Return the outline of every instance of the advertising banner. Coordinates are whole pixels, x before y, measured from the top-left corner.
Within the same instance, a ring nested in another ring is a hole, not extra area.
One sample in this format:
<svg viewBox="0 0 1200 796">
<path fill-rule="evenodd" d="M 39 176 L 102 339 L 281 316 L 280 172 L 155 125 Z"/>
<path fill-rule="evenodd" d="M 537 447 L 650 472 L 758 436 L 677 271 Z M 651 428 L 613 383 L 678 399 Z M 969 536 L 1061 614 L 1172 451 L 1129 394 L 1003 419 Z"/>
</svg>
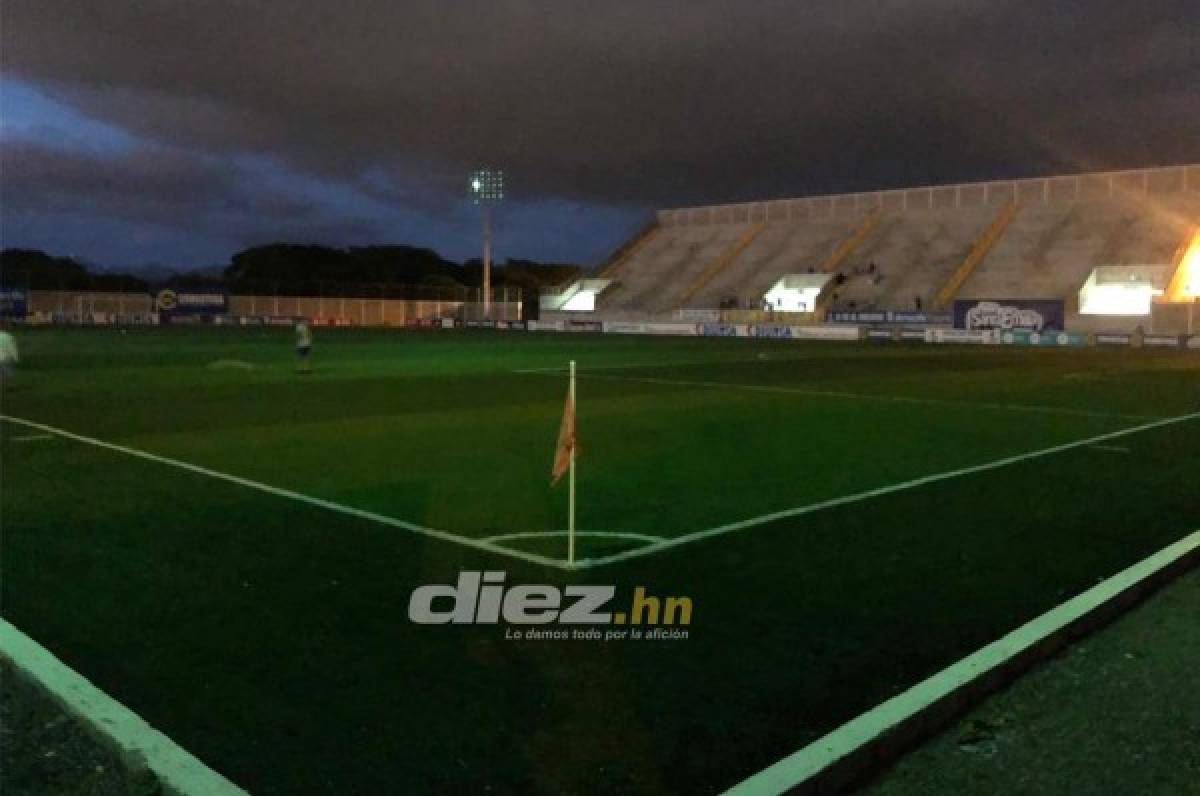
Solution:
<svg viewBox="0 0 1200 796">
<path fill-rule="evenodd" d="M 640 334 L 645 333 L 646 329 L 644 323 L 619 322 L 603 322 L 603 331 L 607 333 L 630 334 Z"/>
<path fill-rule="evenodd" d="M 930 329 L 926 329 L 924 333 L 926 342 L 935 343 L 982 344 L 991 344 L 997 341 L 992 330 Z"/>
<path fill-rule="evenodd" d="M 691 323 L 644 323 L 645 333 L 652 334 L 693 336 L 697 333 L 696 325 Z"/>
<path fill-rule="evenodd" d="M 1046 346 L 1082 346 L 1087 344 L 1086 335 L 1071 332 L 1053 331 L 1042 333 L 1023 330 L 999 332 L 1000 342 L 1007 344 Z"/>
<path fill-rule="evenodd" d="M 1127 346 L 1131 344 L 1132 340 L 1132 335 L 1128 334 L 1112 333 L 1097 333 L 1095 336 L 1096 343 L 1100 345 L 1118 345 Z"/>
<path fill-rule="evenodd" d="M 763 338 L 781 338 L 786 339 L 795 337 L 795 327 L 789 325 L 769 324 L 762 324 L 749 327 L 748 333 L 751 336 Z"/>
<path fill-rule="evenodd" d="M 859 328 L 854 326 L 792 326 L 792 336 L 797 339 L 850 340 L 858 340 L 863 338 Z"/>
<path fill-rule="evenodd" d="M 703 336 L 711 336 L 734 337 L 739 336 L 739 330 L 737 325 L 732 324 L 706 323 L 697 325 L 697 333 Z"/>
<path fill-rule="evenodd" d="M 228 314 L 229 310 L 228 294 L 218 291 L 189 291 L 169 289 L 162 289 L 155 295 L 155 306 L 165 322 L 185 318 L 202 318 Z"/>
<path fill-rule="evenodd" d="M 1177 336 L 1155 335 L 1145 335 L 1143 339 L 1143 345 L 1147 347 L 1160 347 L 1177 348 L 1182 347 L 1183 339 Z"/>
<path fill-rule="evenodd" d="M 946 312 L 930 312 L 911 310 L 873 310 L 869 311 L 836 311 L 828 313 L 826 322 L 835 323 L 868 324 L 891 324 L 936 325 L 950 325 L 953 321 L 953 314 Z"/>
<path fill-rule="evenodd" d="M 971 299 L 954 301 L 953 324 L 956 329 L 974 330 L 1025 330 L 1030 331 L 1063 330 L 1065 312 L 1063 300 L 1005 299 Z"/>
<path fill-rule="evenodd" d="M 28 297 L 25 289 L 15 288 L 0 288 L 0 318 L 13 319 L 24 319 L 28 311 Z"/>
</svg>

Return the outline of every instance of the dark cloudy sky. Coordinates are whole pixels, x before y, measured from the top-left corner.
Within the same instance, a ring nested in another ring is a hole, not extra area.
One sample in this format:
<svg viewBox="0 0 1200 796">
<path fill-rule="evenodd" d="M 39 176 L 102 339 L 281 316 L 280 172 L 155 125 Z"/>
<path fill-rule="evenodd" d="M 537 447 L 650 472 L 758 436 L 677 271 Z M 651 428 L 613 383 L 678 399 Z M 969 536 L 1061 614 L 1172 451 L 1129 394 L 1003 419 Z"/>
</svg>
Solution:
<svg viewBox="0 0 1200 796">
<path fill-rule="evenodd" d="M 1200 161 L 1200 9 L 1195 0 L 836 0 L 620 0 L 193 0 L 5 0 L 0 8 L 3 244 L 38 247 L 113 264 L 164 262 L 193 266 L 221 263 L 240 247 L 275 240 L 354 244 L 411 241 L 462 259 L 478 251 L 478 215 L 464 198 L 465 173 L 481 163 L 505 167 L 510 196 L 499 217 L 498 256 L 594 262 L 649 217 L 651 208 L 995 177 Z"/>
</svg>

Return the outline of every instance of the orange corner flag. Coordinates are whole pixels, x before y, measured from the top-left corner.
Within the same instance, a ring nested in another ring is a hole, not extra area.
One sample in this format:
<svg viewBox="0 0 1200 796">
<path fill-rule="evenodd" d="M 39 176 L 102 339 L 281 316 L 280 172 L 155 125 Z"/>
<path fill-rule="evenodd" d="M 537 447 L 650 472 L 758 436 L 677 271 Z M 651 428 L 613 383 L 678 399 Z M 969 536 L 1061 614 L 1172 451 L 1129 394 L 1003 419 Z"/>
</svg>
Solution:
<svg viewBox="0 0 1200 796">
<path fill-rule="evenodd" d="M 559 432 L 551 476 L 551 486 L 553 486 L 569 471 L 572 455 L 576 450 L 575 421 L 575 411 L 572 393 L 568 391 Z"/>
</svg>

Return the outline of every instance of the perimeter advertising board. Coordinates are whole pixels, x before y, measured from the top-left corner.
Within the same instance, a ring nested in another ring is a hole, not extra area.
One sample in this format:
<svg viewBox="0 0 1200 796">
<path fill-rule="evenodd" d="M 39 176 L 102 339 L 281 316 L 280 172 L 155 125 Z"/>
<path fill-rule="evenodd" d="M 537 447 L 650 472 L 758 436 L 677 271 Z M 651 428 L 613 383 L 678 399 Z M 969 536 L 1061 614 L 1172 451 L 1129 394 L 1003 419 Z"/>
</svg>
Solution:
<svg viewBox="0 0 1200 796">
<path fill-rule="evenodd" d="M 11 319 L 24 319 L 28 311 L 28 297 L 26 291 L 20 288 L 8 288 L 0 287 L 0 318 Z"/>
<path fill-rule="evenodd" d="M 155 296 L 155 305 L 162 319 L 167 322 L 177 319 L 201 319 L 228 314 L 229 310 L 228 294 L 220 291 L 188 291 L 169 289 L 162 289 Z"/>
<path fill-rule="evenodd" d="M 973 331 L 990 330 L 1009 331 L 1020 330 L 1038 332 L 1063 329 L 1065 313 L 1063 300 L 1017 299 L 968 299 L 954 301 L 953 319 L 955 328 Z"/>
</svg>

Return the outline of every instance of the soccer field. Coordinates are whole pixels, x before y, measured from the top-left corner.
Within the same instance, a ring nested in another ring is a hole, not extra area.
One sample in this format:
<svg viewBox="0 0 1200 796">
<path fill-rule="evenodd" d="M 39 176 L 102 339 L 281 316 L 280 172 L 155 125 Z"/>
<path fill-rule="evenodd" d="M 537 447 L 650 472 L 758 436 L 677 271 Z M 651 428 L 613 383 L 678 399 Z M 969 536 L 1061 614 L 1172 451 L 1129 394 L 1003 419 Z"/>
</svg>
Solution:
<svg viewBox="0 0 1200 796">
<path fill-rule="evenodd" d="M 318 330 L 312 375 L 293 373 L 290 329 L 30 330 L 20 338 L 25 363 L 3 405 L 3 615 L 219 772 L 254 793 L 524 792 L 712 792 L 728 787 L 1047 609 L 1200 527 L 1196 479 L 1200 432 L 1200 356 L 1182 351 L 875 345 L 716 338 L 667 338 L 476 331 Z M 412 624 L 406 612 L 415 586 L 454 582 L 462 570 L 505 570 L 508 583 L 600 584 L 690 598 L 695 609 L 686 639 L 625 642 L 508 640 L 500 626 Z M 578 567 L 566 566 L 566 487 L 547 483 L 572 359 L 578 362 Z"/>
</svg>

